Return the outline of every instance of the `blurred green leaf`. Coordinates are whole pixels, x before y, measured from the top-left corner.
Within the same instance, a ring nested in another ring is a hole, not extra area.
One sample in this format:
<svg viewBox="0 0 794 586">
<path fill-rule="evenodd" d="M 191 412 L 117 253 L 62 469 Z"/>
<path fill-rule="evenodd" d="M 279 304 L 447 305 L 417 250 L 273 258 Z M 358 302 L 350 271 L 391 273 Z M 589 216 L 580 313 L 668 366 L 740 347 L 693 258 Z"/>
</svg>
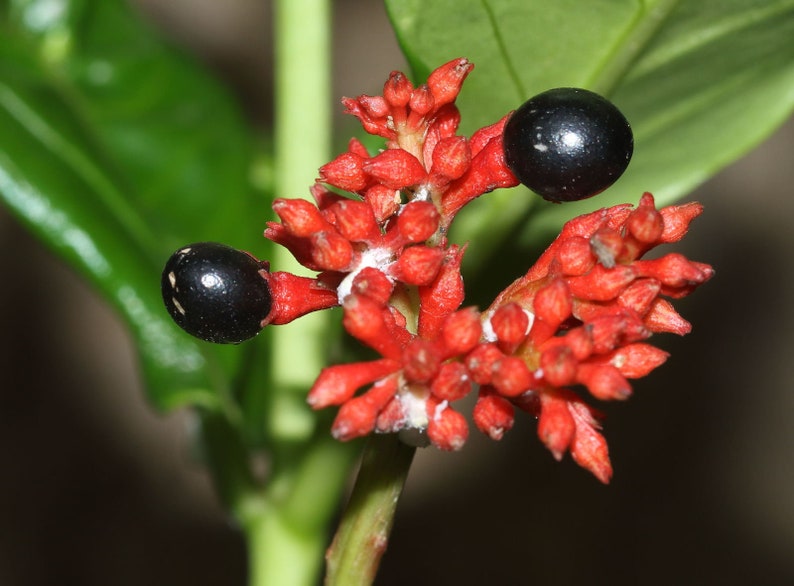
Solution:
<svg viewBox="0 0 794 586">
<path fill-rule="evenodd" d="M 231 96 L 199 66 L 165 44 L 121 1 L 18 0 L 0 3 L 0 196 L 10 209 L 61 257 L 83 272 L 119 310 L 132 328 L 144 367 L 151 399 L 160 409 L 190 403 L 213 407 L 226 403 L 242 353 L 192 340 L 173 324 L 164 309 L 159 290 L 160 272 L 167 257 L 178 246 L 199 240 L 219 240 L 261 256 L 265 245 L 261 232 L 267 205 L 250 181 L 255 152 L 250 135 Z"/>
<path fill-rule="evenodd" d="M 794 4 L 791 0 L 555 0 L 386 0 L 392 22 L 417 80 L 423 80 L 432 68 L 461 55 L 476 63 L 457 103 L 462 111 L 463 129 L 467 133 L 498 119 L 530 97 L 551 87 L 570 86 L 586 87 L 607 95 L 625 112 L 635 131 L 635 156 L 626 174 L 604 194 L 577 204 L 553 205 L 517 191 L 510 196 L 498 195 L 477 208 L 477 218 L 460 218 L 467 238 L 485 228 L 490 233 L 507 233 L 530 207 L 536 208 L 525 228 L 537 235 L 582 212 L 624 201 L 636 202 L 644 191 L 651 191 L 662 204 L 680 197 L 760 142 L 791 115 L 794 104 Z"/>
</svg>

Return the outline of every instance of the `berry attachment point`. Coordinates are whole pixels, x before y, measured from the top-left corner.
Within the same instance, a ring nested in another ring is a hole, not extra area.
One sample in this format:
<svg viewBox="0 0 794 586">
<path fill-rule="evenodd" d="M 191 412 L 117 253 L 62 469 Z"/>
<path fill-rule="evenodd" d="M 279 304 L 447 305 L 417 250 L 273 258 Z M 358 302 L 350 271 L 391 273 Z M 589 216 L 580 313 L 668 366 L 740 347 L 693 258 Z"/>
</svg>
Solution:
<svg viewBox="0 0 794 586">
<path fill-rule="evenodd" d="M 627 168 L 633 152 L 633 136 L 629 123 L 623 115 L 611 102 L 594 92 L 577 88 L 556 88 L 542 93 L 530 99 L 515 111 L 505 124 L 503 140 L 506 163 L 515 176 L 527 187 L 549 201 L 558 202 L 576 201 L 596 195 L 614 183 Z"/>
</svg>

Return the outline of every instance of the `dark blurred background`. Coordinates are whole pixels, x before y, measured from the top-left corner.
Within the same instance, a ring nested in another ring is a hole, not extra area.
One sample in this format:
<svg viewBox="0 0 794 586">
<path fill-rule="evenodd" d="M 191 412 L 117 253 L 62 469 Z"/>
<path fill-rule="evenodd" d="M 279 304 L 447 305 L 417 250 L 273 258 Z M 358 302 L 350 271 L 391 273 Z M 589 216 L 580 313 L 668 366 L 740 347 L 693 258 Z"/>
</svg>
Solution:
<svg viewBox="0 0 794 586">
<path fill-rule="evenodd" d="M 695 327 L 690 337 L 653 339 L 673 356 L 657 373 L 635 385 L 636 395 L 626 403 L 608 406 L 606 431 L 616 472 L 612 485 L 604 487 L 568 459 L 558 465 L 535 437 L 535 423 L 524 416 L 500 444 L 474 434 L 461 454 L 420 451 L 409 479 L 378 585 L 607 585 L 794 584 L 794 272 L 791 259 L 794 252 L 794 123 L 789 123 L 758 149 L 693 193 L 707 208 L 679 250 L 716 266 L 717 278 L 678 306 Z M 157 415 L 145 404 L 129 339 L 117 319 L 92 291 L 0 210 L 0 414 L 0 585 L 244 585 L 247 561 L 243 540 L 217 504 L 207 478 L 190 454 L 190 414 Z M 137 0 L 142 11 L 177 43 L 196 53 L 234 87 L 253 123 L 266 126 L 272 104 L 270 87 L 271 51 L 270 8 L 260 0 Z M 335 96 L 378 92 L 387 72 L 404 66 L 380 2 L 336 1 Z"/>
</svg>

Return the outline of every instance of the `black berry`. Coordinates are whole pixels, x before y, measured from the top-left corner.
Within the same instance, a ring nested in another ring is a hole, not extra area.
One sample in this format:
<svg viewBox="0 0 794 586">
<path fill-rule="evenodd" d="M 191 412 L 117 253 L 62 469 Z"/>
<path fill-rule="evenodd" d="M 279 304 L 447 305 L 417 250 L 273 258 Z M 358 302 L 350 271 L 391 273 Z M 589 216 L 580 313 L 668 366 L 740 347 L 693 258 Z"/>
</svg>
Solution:
<svg viewBox="0 0 794 586">
<path fill-rule="evenodd" d="M 581 200 L 597 194 L 613 184 L 623 173 L 627 167 L 633 153 L 633 135 L 628 121 L 613 104 L 598 94 L 583 89 L 571 88 L 557 88 L 542 93 L 530 99 L 515 111 L 505 125 L 503 138 L 506 163 L 520 182 L 549 201 L 562 202 Z"/>
<path fill-rule="evenodd" d="M 264 268 L 261 263 L 246 253 L 222 244 L 210 242 L 201 242 L 182 247 L 169 258 L 163 271 L 161 283 L 162 294 L 167 310 L 176 323 L 191 335 L 206 341 L 218 343 L 238 343 L 253 337 L 262 329 L 261 322 L 271 312 L 272 300 L 269 284 L 260 272 Z"/>
</svg>

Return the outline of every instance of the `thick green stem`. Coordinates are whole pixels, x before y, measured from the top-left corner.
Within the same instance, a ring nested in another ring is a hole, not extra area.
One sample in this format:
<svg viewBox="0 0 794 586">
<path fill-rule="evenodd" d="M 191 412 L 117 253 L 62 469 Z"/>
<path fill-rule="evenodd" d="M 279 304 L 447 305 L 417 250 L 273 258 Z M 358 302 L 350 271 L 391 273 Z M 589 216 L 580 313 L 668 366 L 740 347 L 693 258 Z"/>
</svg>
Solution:
<svg viewBox="0 0 794 586">
<path fill-rule="evenodd" d="M 249 586 L 308 586 L 316 583 L 326 543 L 328 523 L 336 507 L 351 461 L 351 448 L 332 441 L 327 429 L 318 429 L 319 421 L 306 404 L 305 395 L 324 363 L 328 338 L 328 316 L 321 313 L 304 317 L 286 326 L 275 327 L 269 332 L 272 350 L 270 376 L 272 400 L 265 424 L 270 442 L 271 466 L 266 489 L 250 493 L 234 508 L 249 540 Z M 329 0 L 277 0 L 274 11 L 276 104 L 275 109 L 275 188 L 277 197 L 305 197 L 317 174 L 317 169 L 329 159 L 331 128 L 330 105 L 330 39 L 331 17 Z M 284 248 L 277 248 L 271 260 L 272 270 L 300 272 L 301 268 Z"/>
<path fill-rule="evenodd" d="M 249 548 L 249 586 L 308 586 L 315 583 L 322 562 L 328 522 L 345 481 L 354 447 L 333 441 L 325 428 L 318 431 L 318 421 L 305 405 L 305 394 L 325 362 L 329 317 L 319 312 L 273 330 L 271 372 L 274 396 L 266 425 L 272 444 L 271 468 L 266 491 L 245 493 L 234 508 L 247 536 Z M 306 196 L 320 166 L 328 160 L 330 140 L 330 0 L 277 0 L 275 16 L 276 50 L 276 196 L 281 197 Z M 371 584 L 388 539 L 398 498 L 406 479 L 414 451 L 400 443 L 395 435 L 371 437 L 363 458 L 360 474 L 344 519 L 328 557 L 328 585 L 349 586 Z M 271 261 L 274 270 L 302 271 L 286 250 L 279 248 Z"/>
<path fill-rule="evenodd" d="M 308 197 L 319 167 L 328 161 L 331 141 L 330 35 L 331 17 L 329 0 L 278 0 L 275 6 L 275 142 L 276 196 L 281 197 Z M 307 389 L 323 364 L 328 318 L 323 312 L 304 317 L 274 332 L 273 376 L 276 382 Z M 273 270 L 305 271 L 284 247 L 277 247 L 272 262 Z"/>
<path fill-rule="evenodd" d="M 270 509 L 264 514 L 256 516 L 246 527 L 250 559 L 249 564 L 249 584 L 259 586 L 278 584 L 312 585 L 316 583 L 321 557 L 316 554 L 324 548 L 325 536 L 322 532 L 316 535 L 293 531 L 288 521 L 276 510 Z"/>
<path fill-rule="evenodd" d="M 322 567 L 323 553 L 327 545 L 329 516 L 335 511 L 351 464 L 353 451 L 350 446 L 341 444 L 332 439 L 326 430 L 321 430 L 309 448 L 303 453 L 294 469 L 274 474 L 266 497 L 252 500 L 248 509 L 243 514 L 249 552 L 249 586 L 291 585 L 307 586 L 316 584 Z"/>
<path fill-rule="evenodd" d="M 357 480 L 341 523 L 327 556 L 328 567 L 325 586 L 370 586 L 373 582 L 382 556 L 386 549 L 394 518 L 396 508 L 416 449 L 402 443 L 396 434 L 371 435 L 366 446 Z"/>
</svg>

